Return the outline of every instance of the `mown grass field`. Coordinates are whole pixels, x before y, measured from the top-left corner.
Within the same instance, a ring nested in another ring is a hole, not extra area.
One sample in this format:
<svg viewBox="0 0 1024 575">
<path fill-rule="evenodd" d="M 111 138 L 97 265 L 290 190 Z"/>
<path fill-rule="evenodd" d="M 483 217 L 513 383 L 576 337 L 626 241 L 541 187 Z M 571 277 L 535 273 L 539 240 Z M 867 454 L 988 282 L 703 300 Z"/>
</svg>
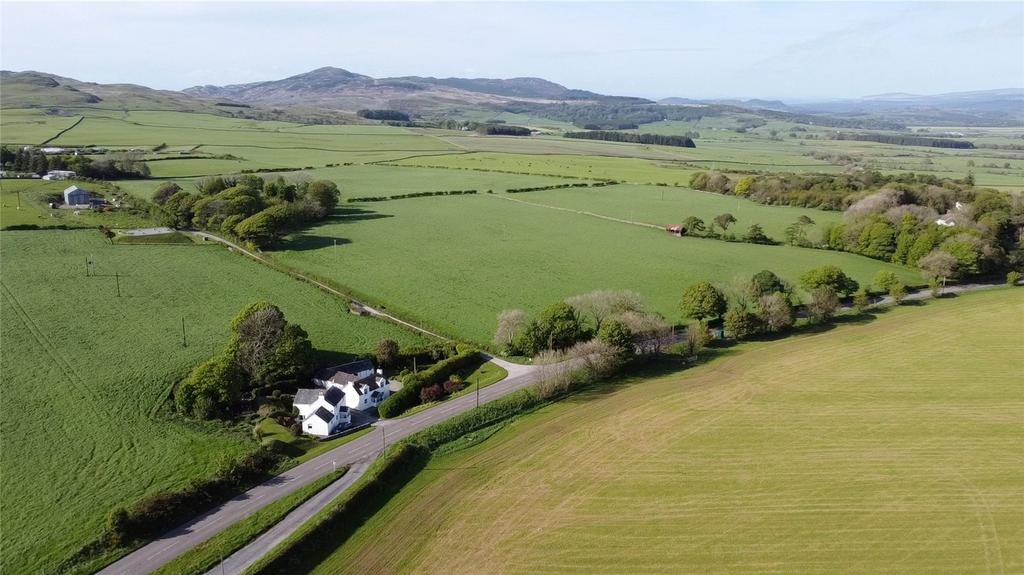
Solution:
<svg viewBox="0 0 1024 575">
<path fill-rule="evenodd" d="M 659 225 L 680 224 L 690 215 L 703 219 L 706 225 L 711 223 L 714 217 L 724 213 L 732 213 L 738 221 L 728 230 L 740 236 L 754 223 L 761 225 L 768 236 L 779 241 L 785 241 L 785 228 L 804 215 L 809 217 L 816 223 L 808 228 L 808 234 L 815 239 L 824 224 L 841 222 L 842 213 L 783 206 L 767 206 L 735 197 L 675 187 L 635 185 L 624 184 L 595 188 L 570 188 L 518 194 L 516 199 L 547 205 L 586 211 L 598 214 Z"/>
<path fill-rule="evenodd" d="M 781 246 L 764 246 L 671 236 L 664 231 L 606 221 L 589 216 L 522 204 L 511 200 L 541 198 L 548 192 L 424 198 L 346 205 L 347 214 L 295 235 L 271 256 L 288 265 L 327 279 L 385 305 L 388 310 L 452 334 L 480 342 L 490 341 L 498 311 L 506 308 L 521 308 L 534 313 L 567 297 L 597 289 L 632 289 L 639 292 L 651 308 L 673 321 L 681 320 L 677 305 L 683 289 L 700 280 L 729 283 L 738 275 L 769 269 L 792 282 L 811 267 L 834 263 L 860 281 L 869 283 L 879 269 L 893 270 L 906 282 L 920 283 L 918 274 L 910 270 L 852 254 Z M 755 205 L 769 215 L 776 208 Z"/>
<path fill-rule="evenodd" d="M 315 573 L 901 573 L 1020 573 L 1024 568 L 1024 396 L 1019 375 L 1024 368 L 1019 328 L 1024 317 L 1024 289 L 1001 289 L 892 311 L 866 323 L 768 343 L 743 344 L 704 366 L 651 379 L 633 379 L 570 399 L 517 420 L 477 446 L 435 457 L 416 477 L 321 564 Z"/>
<path fill-rule="evenodd" d="M 0 272 L 2 276 L 3 400 L 0 404 L 0 433 L 5 441 L 0 456 L 4 503 L 0 515 L 4 530 L 4 551 L 0 570 L 12 573 L 37 573 L 57 563 L 97 535 L 110 509 L 158 490 L 180 486 L 215 471 L 221 460 L 255 446 L 248 429 L 201 424 L 169 416 L 162 405 L 173 384 L 196 364 L 227 344 L 230 321 L 246 303 L 265 299 L 279 305 L 289 319 L 305 328 L 326 362 L 339 362 L 370 350 L 380 338 L 391 337 L 408 346 L 423 343 L 420 338 L 390 324 L 349 314 L 345 303 L 304 284 L 216 246 L 113 246 L 91 229 L 0 232 Z M 85 277 L 85 257 L 93 258 L 95 277 Z M 188 347 L 181 346 L 181 324 L 184 317 Z M 119 274 L 122 297 L 116 295 L 115 273 Z"/>
</svg>

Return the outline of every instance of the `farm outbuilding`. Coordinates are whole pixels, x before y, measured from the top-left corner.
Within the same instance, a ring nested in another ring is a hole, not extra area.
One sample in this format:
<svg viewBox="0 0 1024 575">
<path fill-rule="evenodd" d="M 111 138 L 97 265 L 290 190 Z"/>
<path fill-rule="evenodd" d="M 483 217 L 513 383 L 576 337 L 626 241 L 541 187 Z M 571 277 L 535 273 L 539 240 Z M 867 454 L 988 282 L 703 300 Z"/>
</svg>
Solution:
<svg viewBox="0 0 1024 575">
<path fill-rule="evenodd" d="M 78 187 L 73 185 L 64 190 L 63 194 L 64 196 L 65 204 L 70 205 L 86 205 L 90 203 L 91 195 L 86 191 Z"/>
<path fill-rule="evenodd" d="M 686 233 L 686 228 L 682 226 L 678 225 L 666 225 L 666 231 L 671 234 L 678 237 L 683 237 Z"/>
</svg>

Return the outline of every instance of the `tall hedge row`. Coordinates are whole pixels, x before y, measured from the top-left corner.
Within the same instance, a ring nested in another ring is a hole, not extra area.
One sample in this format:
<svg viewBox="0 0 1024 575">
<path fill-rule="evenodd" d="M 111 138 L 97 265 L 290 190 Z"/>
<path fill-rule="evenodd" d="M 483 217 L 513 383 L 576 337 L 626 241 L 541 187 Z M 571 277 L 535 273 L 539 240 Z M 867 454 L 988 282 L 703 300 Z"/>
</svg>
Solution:
<svg viewBox="0 0 1024 575">
<path fill-rule="evenodd" d="M 396 417 L 420 403 L 420 391 L 425 387 L 444 382 L 454 373 L 482 360 L 479 351 L 471 350 L 459 354 L 439 362 L 433 366 L 416 374 L 407 375 L 402 382 L 402 388 L 379 405 L 378 410 L 381 417 L 386 418 Z"/>
</svg>

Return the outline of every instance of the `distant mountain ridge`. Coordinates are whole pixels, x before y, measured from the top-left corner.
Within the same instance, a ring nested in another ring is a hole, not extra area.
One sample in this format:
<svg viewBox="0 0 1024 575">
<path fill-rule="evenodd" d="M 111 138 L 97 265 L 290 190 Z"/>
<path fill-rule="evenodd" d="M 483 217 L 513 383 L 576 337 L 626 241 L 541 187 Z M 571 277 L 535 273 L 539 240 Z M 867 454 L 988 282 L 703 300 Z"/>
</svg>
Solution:
<svg viewBox="0 0 1024 575">
<path fill-rule="evenodd" d="M 184 93 L 197 97 L 228 99 L 246 103 L 285 104 L 300 102 L 325 108 L 353 111 L 363 108 L 391 108 L 414 112 L 430 111 L 460 104 L 498 104 L 511 101 L 557 102 L 562 101 L 602 101 L 616 98 L 582 90 L 575 90 L 541 78 L 521 77 L 507 79 L 403 76 L 379 79 L 334 67 L 324 67 L 278 80 L 222 86 L 197 86 L 185 89 Z"/>
</svg>

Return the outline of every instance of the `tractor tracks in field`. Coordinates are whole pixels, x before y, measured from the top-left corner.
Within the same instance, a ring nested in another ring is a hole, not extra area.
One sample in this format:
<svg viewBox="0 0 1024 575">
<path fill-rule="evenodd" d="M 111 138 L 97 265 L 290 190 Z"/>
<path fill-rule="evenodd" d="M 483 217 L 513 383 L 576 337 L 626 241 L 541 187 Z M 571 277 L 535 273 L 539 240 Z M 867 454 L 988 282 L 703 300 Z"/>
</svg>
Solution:
<svg viewBox="0 0 1024 575">
<path fill-rule="evenodd" d="M 8 286 L 0 281 L 3 295 L 11 304 L 11 308 L 40 348 L 52 361 L 53 365 L 63 374 L 64 380 L 68 383 L 83 397 L 91 404 L 91 408 L 101 415 L 109 419 L 114 418 L 114 414 L 107 408 L 104 402 L 84 381 L 71 362 L 64 357 L 38 324 L 32 319 L 31 314 L 27 311 Z"/>
</svg>

